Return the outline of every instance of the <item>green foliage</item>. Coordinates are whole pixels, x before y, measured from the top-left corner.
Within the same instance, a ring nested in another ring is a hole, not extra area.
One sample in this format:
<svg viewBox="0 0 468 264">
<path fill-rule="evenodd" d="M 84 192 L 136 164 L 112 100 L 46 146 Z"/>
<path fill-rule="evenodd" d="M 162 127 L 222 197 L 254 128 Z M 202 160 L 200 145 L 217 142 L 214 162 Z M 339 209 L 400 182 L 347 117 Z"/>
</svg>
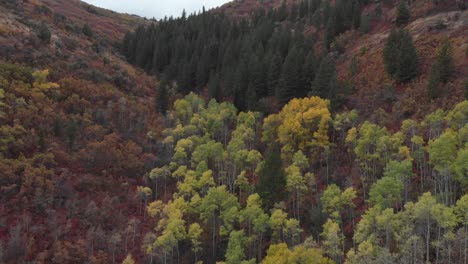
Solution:
<svg viewBox="0 0 468 264">
<path fill-rule="evenodd" d="M 121 50 L 129 62 L 148 72 L 159 76 L 164 75 L 168 81 L 176 81 L 177 89 L 183 95 L 191 91 L 207 89 L 209 98 L 223 99 L 228 98 L 232 99 L 236 108 L 242 111 L 260 109 L 258 102 L 268 102 L 261 110 L 270 111 L 271 96 L 275 96 L 278 102 L 283 105 L 293 98 L 306 96 L 319 64 L 313 57 L 311 48 L 316 40 L 311 34 L 307 34 L 305 29 L 314 25 L 318 29 L 325 27 L 324 45 L 327 51 L 337 35 L 356 27 L 361 23 L 361 10 L 364 5 L 359 0 L 337 2 L 332 5 L 326 1 L 314 0 L 302 0 L 291 3 L 285 3 L 278 7 L 258 10 L 254 9 L 249 18 L 231 19 L 229 15 L 208 12 L 176 18 L 169 18 L 153 23 L 147 23 L 139 27 L 133 32 L 127 32 L 121 42 Z"/>
<path fill-rule="evenodd" d="M 325 253 L 331 257 L 335 262 L 340 262 L 343 254 L 342 250 L 343 236 L 340 229 L 339 224 L 329 219 L 323 226 L 323 231 L 321 235 L 323 239 L 323 246 Z"/>
<path fill-rule="evenodd" d="M 318 70 L 315 78 L 312 84 L 310 95 L 319 96 L 319 97 L 328 99 L 334 102 L 335 94 L 337 90 L 337 84 L 336 75 L 335 62 L 332 56 L 326 56 L 322 61 Z"/>
<path fill-rule="evenodd" d="M 362 14 L 360 21 L 359 30 L 363 33 L 368 33 L 369 31 L 369 19 L 370 21 L 369 15 L 366 15 Z"/>
<path fill-rule="evenodd" d="M 360 62 L 359 57 L 355 56 L 354 55 L 351 61 L 350 68 L 350 72 L 352 76 L 356 76 L 360 71 Z"/>
<path fill-rule="evenodd" d="M 37 35 L 44 43 L 50 43 L 51 35 L 51 33 L 48 27 L 45 23 L 43 23 L 39 26 L 38 30 Z"/>
<path fill-rule="evenodd" d="M 396 25 L 399 27 L 407 25 L 411 16 L 410 11 L 407 5 L 405 0 L 400 0 L 400 1 L 397 7 L 396 16 Z"/>
<path fill-rule="evenodd" d="M 161 114 L 166 115 L 166 113 L 169 108 L 169 98 L 167 88 L 167 84 L 163 81 L 162 80 L 159 86 L 159 90 L 157 96 L 156 104 L 156 108 Z"/>
<path fill-rule="evenodd" d="M 93 37 L 93 32 L 91 28 L 88 24 L 85 24 L 82 29 L 82 32 L 85 36 L 89 37 Z"/>
<path fill-rule="evenodd" d="M 453 74 L 455 70 L 452 47 L 449 39 L 445 39 L 440 45 L 437 51 L 437 55 L 435 61 L 432 66 L 430 74 L 431 73 L 428 85 L 428 94 L 431 99 L 434 99 L 440 96 L 441 92 L 439 88 L 441 83 L 446 83 L 450 78 Z"/>
<path fill-rule="evenodd" d="M 335 262 L 323 256 L 320 250 L 315 248 L 309 248 L 303 245 L 296 246 L 291 251 L 285 243 L 278 244 L 274 244 L 270 245 L 266 256 L 261 263 L 268 264 L 299 264 L 303 263 L 322 264 L 331 264 Z"/>
<path fill-rule="evenodd" d="M 222 221 L 222 225 L 220 231 L 220 235 L 226 235 L 230 233 L 233 228 L 233 224 L 237 221 L 238 217 L 239 207 L 239 203 L 236 197 L 227 191 L 225 186 L 216 187 L 210 188 L 207 194 L 201 202 L 199 210 L 200 210 L 200 218 L 206 221 L 213 218 L 220 217 Z"/>
<path fill-rule="evenodd" d="M 417 76 L 418 72 L 418 58 L 415 46 L 414 46 L 412 38 L 410 34 L 407 30 L 401 28 L 399 29 L 394 29 L 391 31 L 384 48 L 383 57 L 386 72 L 398 81 L 401 82 L 408 82 Z"/>
<path fill-rule="evenodd" d="M 258 165 L 257 174 L 259 177 L 259 182 L 257 188 L 258 192 L 262 198 L 266 207 L 271 208 L 274 203 L 282 200 L 285 194 L 284 193 L 286 182 L 286 175 L 282 166 L 281 156 L 279 146 L 275 144 L 269 148 L 265 157 L 265 160 Z"/>
<path fill-rule="evenodd" d="M 238 231 L 233 231 L 230 233 L 229 240 L 226 253 L 226 264 L 227 264 L 249 263 L 248 262 L 244 262 L 245 258 L 245 249 L 247 241 L 247 238 L 242 230 Z"/>
<path fill-rule="evenodd" d="M 387 176 L 380 179 L 375 183 L 372 186 L 369 193 L 370 198 L 369 199 L 369 203 L 373 206 L 379 206 L 384 209 L 392 207 L 401 200 L 401 195 L 403 191 L 403 183 L 399 179 Z"/>
<path fill-rule="evenodd" d="M 131 254 L 127 255 L 127 257 L 123 260 L 122 264 L 135 264 L 135 261 L 133 259 Z"/>
<path fill-rule="evenodd" d="M 353 201 L 356 197 L 356 191 L 352 188 L 347 188 L 342 192 L 337 185 L 331 183 L 323 193 L 321 200 L 323 208 L 323 211 L 333 218 L 333 219 L 337 221 L 341 221 L 341 214 L 345 208 L 349 207 L 353 208 L 355 206 Z"/>
</svg>

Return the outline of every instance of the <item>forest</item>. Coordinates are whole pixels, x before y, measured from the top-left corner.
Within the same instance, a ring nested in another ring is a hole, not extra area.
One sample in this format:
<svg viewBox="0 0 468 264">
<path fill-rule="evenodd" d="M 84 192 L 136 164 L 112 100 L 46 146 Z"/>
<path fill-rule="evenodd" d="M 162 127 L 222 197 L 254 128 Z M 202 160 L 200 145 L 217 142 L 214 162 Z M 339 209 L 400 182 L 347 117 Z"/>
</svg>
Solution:
<svg viewBox="0 0 468 264">
<path fill-rule="evenodd" d="M 146 206 L 148 217 L 155 218 L 155 230 L 145 235 L 144 244 L 148 254 L 164 263 L 180 259 L 180 253 L 190 249 L 193 261 L 204 260 L 209 263 L 222 260 L 229 263 L 423 263 L 430 260 L 436 263 L 463 263 L 466 257 L 468 164 L 467 132 L 468 101 L 463 101 L 449 111 L 438 110 L 428 115 L 420 122 L 409 119 L 404 121 L 397 133 L 367 121 L 360 123 L 357 111 L 330 113 L 330 101 L 316 97 L 291 100 L 279 113 L 264 117 L 258 112 L 238 112 L 231 103 L 206 102 L 191 92 L 182 99 L 177 100 L 165 119 L 169 126 L 164 132 L 162 156 L 167 159 L 163 166 L 155 168 L 145 175 L 147 186 L 137 187 L 142 206 Z M 353 175 L 337 171 L 343 162 L 355 163 L 359 172 Z M 169 192 L 170 185 L 176 188 Z"/>
<path fill-rule="evenodd" d="M 0 264 L 20 263 L 161 264 L 189 263 L 226 264 L 390 264 L 468 264 L 468 53 L 466 23 L 468 16 L 463 1 L 449 0 L 376 1 L 358 0 L 236 1 L 216 9 L 157 20 L 122 14 L 78 2 L 53 0 L 0 1 L 0 53 Z"/>
<path fill-rule="evenodd" d="M 337 35 L 352 28 L 365 30 L 365 21 L 361 21 L 361 6 L 366 5 L 368 0 L 338 1 L 332 7 L 329 1 L 313 0 L 306 0 L 288 7 L 285 1 L 279 8 L 266 11 L 262 9 L 257 10 L 248 18 L 243 18 L 239 21 L 233 20 L 223 13 L 204 12 L 187 16 L 184 12 L 180 18 L 167 18 L 155 24 L 139 27 L 133 32 L 127 32 L 122 43 L 122 51 L 128 61 L 151 73 L 155 73 L 164 82 L 177 81 L 177 91 L 184 93 L 191 91 L 201 91 L 207 85 L 208 97 L 219 100 L 230 98 L 238 109 L 259 110 L 263 112 L 272 111 L 267 97 L 275 97 L 281 106 L 293 98 L 315 95 L 334 100 L 337 92 L 334 61 L 334 57 L 327 58 L 327 51 L 340 52 L 341 47 L 331 44 Z M 312 26 L 325 28 L 325 37 L 322 43 L 317 34 L 303 33 Z"/>
</svg>

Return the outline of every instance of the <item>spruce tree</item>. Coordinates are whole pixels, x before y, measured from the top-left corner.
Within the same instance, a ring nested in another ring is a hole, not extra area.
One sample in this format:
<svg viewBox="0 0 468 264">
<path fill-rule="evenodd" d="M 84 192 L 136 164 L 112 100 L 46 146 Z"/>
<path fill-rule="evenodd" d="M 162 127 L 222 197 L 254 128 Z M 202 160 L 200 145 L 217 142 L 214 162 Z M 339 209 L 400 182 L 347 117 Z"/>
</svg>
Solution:
<svg viewBox="0 0 468 264">
<path fill-rule="evenodd" d="M 82 29 L 82 33 L 86 36 L 88 37 L 92 37 L 93 36 L 93 32 L 91 28 L 88 24 L 85 24 Z"/>
<path fill-rule="evenodd" d="M 397 60 L 395 59 L 398 57 L 399 39 L 398 31 L 394 29 L 393 28 L 391 32 L 390 33 L 384 48 L 383 55 L 385 70 L 388 74 L 392 76 L 397 72 L 398 64 Z"/>
<path fill-rule="evenodd" d="M 330 15 L 329 19 L 326 25 L 324 36 L 324 46 L 327 51 L 329 50 L 331 43 L 333 43 L 336 34 L 335 19 L 334 14 Z"/>
<path fill-rule="evenodd" d="M 428 86 L 427 88 L 428 96 L 430 99 L 434 99 L 438 97 L 439 97 L 440 91 L 439 87 L 440 85 L 440 78 L 438 74 L 432 72 L 431 70 L 431 76 L 429 80 Z"/>
<path fill-rule="evenodd" d="M 208 96 L 209 98 L 213 98 L 218 101 L 220 101 L 221 97 L 220 86 L 220 82 L 218 74 L 212 74 L 209 81 L 208 86 Z"/>
<path fill-rule="evenodd" d="M 399 27 L 407 25 L 411 16 L 410 11 L 404 0 L 400 0 L 398 7 L 397 5 L 396 21 L 396 25 Z"/>
<path fill-rule="evenodd" d="M 253 83 L 250 83 L 248 86 L 245 97 L 247 110 L 252 111 L 254 111 L 257 107 L 257 102 L 258 104 L 257 98 L 257 94 L 256 89 Z"/>
<path fill-rule="evenodd" d="M 268 94 L 271 95 L 275 95 L 275 92 L 278 86 L 278 82 L 280 74 L 281 74 L 282 60 L 281 56 L 277 53 L 276 53 L 270 57 L 267 76 L 268 88 Z"/>
<path fill-rule="evenodd" d="M 439 76 L 441 82 L 446 83 L 452 75 L 454 71 L 455 66 L 454 63 L 452 47 L 450 42 L 448 38 L 446 38 L 441 44 L 438 50 L 435 64 L 433 66 L 434 70 Z"/>
<path fill-rule="evenodd" d="M 334 98 L 336 91 L 336 75 L 335 60 L 330 56 L 326 56 L 322 61 L 317 72 L 313 84 L 312 82 L 312 87 L 310 95 L 314 96 L 318 96 L 322 98 L 330 99 Z"/>
<path fill-rule="evenodd" d="M 42 23 L 39 28 L 38 31 L 38 37 L 45 43 L 50 43 L 51 35 L 51 33 L 48 27 L 45 23 Z"/>
<path fill-rule="evenodd" d="M 262 198 L 262 200 L 267 208 L 271 208 L 275 202 L 281 201 L 284 196 L 286 181 L 286 177 L 285 172 L 283 168 L 281 159 L 280 148 L 275 142 L 267 151 L 265 160 L 259 165 L 259 169 L 257 173 L 259 177 L 259 182 L 257 186 L 257 191 Z"/>
<path fill-rule="evenodd" d="M 386 72 L 398 81 L 401 82 L 408 82 L 418 75 L 418 59 L 416 50 L 410 33 L 406 30 L 401 28 L 396 30 L 392 30 L 388 38 L 384 49 L 383 56 L 384 63 Z"/>
<path fill-rule="evenodd" d="M 411 80 L 418 75 L 418 59 L 416 49 L 413 43 L 412 36 L 407 30 L 401 29 L 400 31 L 400 35 L 399 56 L 397 57 L 399 65 L 398 69 L 396 73 L 396 79 L 401 82 L 407 82 Z"/>
<path fill-rule="evenodd" d="M 438 97 L 441 91 L 439 89 L 441 83 L 446 83 L 454 72 L 454 62 L 452 52 L 452 48 L 449 40 L 445 39 L 440 45 L 438 49 L 437 55 L 434 63 L 431 69 L 430 79 L 428 85 L 428 95 L 430 99 L 434 99 Z"/>
<path fill-rule="evenodd" d="M 312 83 L 315 78 L 315 74 L 317 69 L 317 65 L 318 65 L 316 56 L 315 55 L 313 50 L 312 50 L 310 51 L 309 51 L 304 62 L 302 70 L 302 76 L 303 86 L 308 88 L 309 89 Z"/>
<path fill-rule="evenodd" d="M 39 134 L 39 141 L 38 139 L 39 150 L 40 152 L 44 152 L 46 150 L 45 133 L 43 129 L 40 129 Z"/>
<path fill-rule="evenodd" d="M 166 113 L 169 107 L 169 101 L 167 89 L 167 84 L 165 80 L 162 80 L 160 83 L 159 88 L 158 95 L 157 93 L 156 107 L 158 111 L 159 112 L 164 115 L 166 115 Z"/>
<path fill-rule="evenodd" d="M 302 63 L 303 59 L 299 52 L 298 47 L 293 47 L 288 54 L 283 65 L 280 79 L 280 83 L 277 90 L 276 96 L 279 102 L 283 104 L 287 103 L 291 99 L 295 97 L 299 97 L 303 94 L 300 84 Z"/>
</svg>

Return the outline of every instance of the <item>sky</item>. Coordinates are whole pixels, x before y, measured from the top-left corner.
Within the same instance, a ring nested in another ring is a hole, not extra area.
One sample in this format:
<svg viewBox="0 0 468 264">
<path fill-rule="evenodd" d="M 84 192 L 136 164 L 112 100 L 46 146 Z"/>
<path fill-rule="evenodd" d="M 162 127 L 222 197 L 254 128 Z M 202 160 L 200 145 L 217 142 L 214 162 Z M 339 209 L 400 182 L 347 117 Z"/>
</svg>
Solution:
<svg viewBox="0 0 468 264">
<path fill-rule="evenodd" d="M 172 16 L 176 17 L 180 16 L 184 8 L 189 15 L 192 12 L 201 10 L 204 5 L 207 10 L 219 6 L 231 0 L 83 0 L 83 1 L 96 6 L 122 13 L 134 14 L 149 18 L 155 17 L 157 19 L 164 18 L 164 16 Z"/>
</svg>

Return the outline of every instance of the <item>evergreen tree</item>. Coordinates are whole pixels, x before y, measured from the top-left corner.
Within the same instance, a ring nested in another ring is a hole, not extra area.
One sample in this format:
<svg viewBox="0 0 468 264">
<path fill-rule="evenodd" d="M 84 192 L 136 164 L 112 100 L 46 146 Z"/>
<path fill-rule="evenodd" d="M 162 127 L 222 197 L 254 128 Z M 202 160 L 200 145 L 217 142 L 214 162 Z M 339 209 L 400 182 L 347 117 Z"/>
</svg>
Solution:
<svg viewBox="0 0 468 264">
<path fill-rule="evenodd" d="M 396 25 L 399 27 L 407 25 L 411 16 L 410 11 L 404 0 L 400 0 L 398 7 L 397 5 L 396 20 Z"/>
<path fill-rule="evenodd" d="M 452 47 L 450 42 L 447 37 L 441 44 L 438 50 L 436 60 L 433 66 L 433 73 L 438 75 L 442 83 L 446 83 L 452 75 L 455 69 Z"/>
<path fill-rule="evenodd" d="M 39 141 L 38 139 L 39 150 L 42 152 L 44 152 L 46 149 L 45 134 L 43 129 L 42 128 L 39 132 Z"/>
<path fill-rule="evenodd" d="M 335 19 L 334 14 L 330 15 L 329 19 L 326 25 L 324 36 L 324 46 L 326 50 L 329 50 L 331 44 L 334 40 L 336 34 Z"/>
<path fill-rule="evenodd" d="M 267 83 L 266 77 L 267 79 L 265 68 L 262 61 L 260 60 L 258 56 L 255 55 L 250 57 L 249 66 L 248 64 L 249 72 L 249 86 L 252 86 L 253 92 L 255 92 L 256 96 L 259 98 L 263 97 L 267 95 L 267 86 L 266 81 Z"/>
<path fill-rule="evenodd" d="M 218 74 L 211 75 L 208 85 L 208 96 L 209 98 L 213 98 L 218 101 L 222 100 L 221 99 L 220 82 Z"/>
<path fill-rule="evenodd" d="M 262 199 L 267 208 L 271 208 L 274 203 L 282 200 L 284 194 L 286 182 L 286 175 L 282 165 L 280 149 L 277 144 L 273 143 L 273 145 L 268 149 L 265 160 L 260 164 L 257 173 L 259 177 L 259 182 L 257 186 L 257 192 L 261 195 Z"/>
<path fill-rule="evenodd" d="M 252 83 L 250 84 L 249 84 L 247 89 L 245 98 L 246 102 L 247 110 L 253 111 L 254 110 L 257 108 L 257 95 L 255 87 Z"/>
<path fill-rule="evenodd" d="M 38 31 L 38 37 L 45 43 L 49 43 L 51 38 L 51 33 L 48 27 L 45 23 L 42 23 L 39 28 Z"/>
<path fill-rule="evenodd" d="M 404 29 L 399 29 L 395 30 L 392 30 L 387 40 L 383 54 L 383 58 L 386 72 L 400 82 L 407 82 L 417 76 L 418 72 L 418 59 L 416 50 L 410 33 Z"/>
<path fill-rule="evenodd" d="M 167 89 L 167 84 L 165 80 L 162 80 L 160 83 L 156 103 L 157 111 L 164 115 L 166 115 L 166 113 L 169 107 L 169 101 Z"/>
<path fill-rule="evenodd" d="M 401 82 L 406 82 L 411 80 L 418 75 L 418 59 L 416 49 L 413 43 L 412 35 L 406 30 L 402 29 L 400 31 L 400 37 L 399 56 L 397 57 L 399 65 L 396 75 L 397 80 Z"/>
<path fill-rule="evenodd" d="M 383 58 L 385 67 L 385 71 L 390 75 L 393 76 L 397 71 L 398 67 L 398 63 L 397 59 L 399 52 L 398 47 L 399 49 L 399 35 L 397 30 L 393 29 L 390 33 L 384 48 L 383 54 Z"/>
<path fill-rule="evenodd" d="M 301 84 L 301 70 L 303 62 L 303 57 L 302 53 L 296 45 L 290 51 L 287 56 L 283 65 L 278 88 L 277 91 L 276 96 L 279 102 L 283 104 L 287 103 L 289 100 L 295 97 L 301 97 L 305 96 L 307 92 Z"/>
<path fill-rule="evenodd" d="M 430 99 L 434 99 L 438 97 L 441 92 L 439 88 L 441 83 L 446 83 L 454 72 L 454 62 L 452 52 L 452 48 L 449 40 L 445 39 L 440 45 L 438 49 L 437 55 L 434 63 L 431 69 L 430 79 L 428 85 L 428 95 Z"/>
<path fill-rule="evenodd" d="M 72 149 L 73 149 L 75 141 L 77 136 L 78 130 L 78 125 L 75 121 L 71 120 L 70 120 L 66 128 L 66 131 L 65 131 L 68 143 L 69 148 Z"/>
<path fill-rule="evenodd" d="M 359 3 L 359 1 L 353 1 L 353 5 L 352 10 L 353 11 L 352 18 L 352 24 L 354 29 L 356 29 L 360 28 L 361 22 L 362 13 L 361 10 Z"/>
<path fill-rule="evenodd" d="M 302 69 L 302 86 L 306 88 L 304 89 L 309 89 L 311 86 L 313 81 L 314 81 L 318 63 L 317 64 L 317 59 L 312 49 L 307 55 L 304 63 Z"/>
<path fill-rule="evenodd" d="M 269 77 L 267 78 L 268 84 L 268 94 L 270 95 L 274 95 L 279 83 L 279 77 L 281 73 L 282 61 L 282 60 L 281 56 L 277 53 L 276 53 L 270 57 L 267 76 Z"/>
<path fill-rule="evenodd" d="M 431 75 L 429 80 L 427 90 L 429 99 L 436 99 L 440 94 L 440 88 L 439 90 L 440 82 L 440 76 L 432 71 L 431 70 Z"/>
<path fill-rule="evenodd" d="M 332 100 L 335 96 L 336 90 L 336 73 L 335 62 L 332 56 L 326 56 L 322 61 L 315 77 L 310 94 L 311 95 Z"/>
<path fill-rule="evenodd" d="M 88 24 L 85 24 L 82 29 L 82 33 L 86 36 L 88 37 L 92 37 L 93 36 L 93 32 L 91 28 Z"/>
</svg>

